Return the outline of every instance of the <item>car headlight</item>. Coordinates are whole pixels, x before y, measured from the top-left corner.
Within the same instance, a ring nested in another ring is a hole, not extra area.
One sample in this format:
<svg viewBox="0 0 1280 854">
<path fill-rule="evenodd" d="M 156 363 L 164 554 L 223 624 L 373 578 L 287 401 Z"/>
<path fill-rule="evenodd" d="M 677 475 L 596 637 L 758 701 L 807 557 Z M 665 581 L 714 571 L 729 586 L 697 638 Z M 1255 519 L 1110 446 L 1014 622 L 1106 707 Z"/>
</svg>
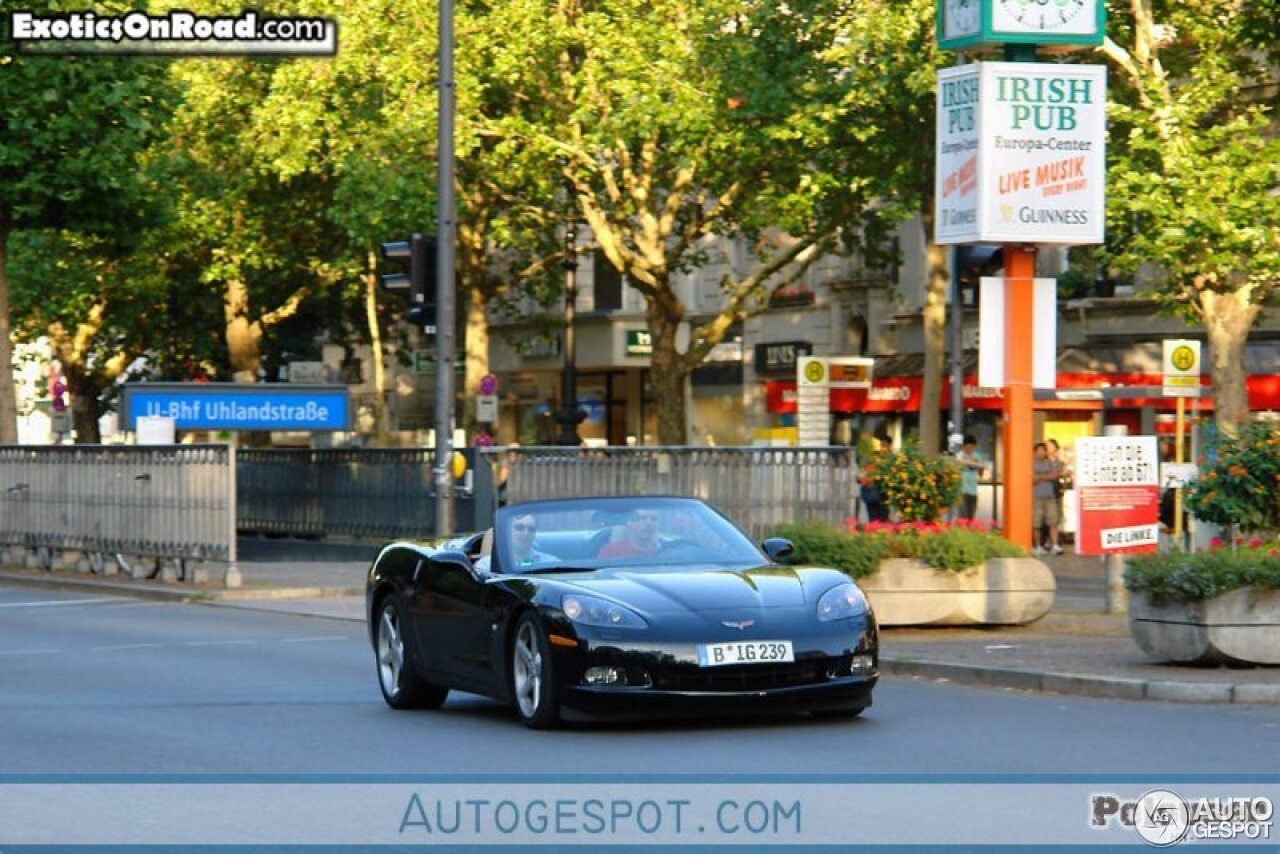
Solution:
<svg viewBox="0 0 1280 854">
<path fill-rule="evenodd" d="M 574 594 L 563 596 L 562 607 L 565 614 L 574 622 L 586 625 L 610 628 L 624 628 L 639 629 L 648 628 L 645 620 L 633 611 L 619 604 L 595 597 Z"/>
<path fill-rule="evenodd" d="M 837 586 L 823 594 L 818 601 L 817 612 L 820 621 L 829 621 L 843 619 L 862 615 L 869 611 L 869 605 L 862 591 L 854 583 L 846 583 Z"/>
</svg>

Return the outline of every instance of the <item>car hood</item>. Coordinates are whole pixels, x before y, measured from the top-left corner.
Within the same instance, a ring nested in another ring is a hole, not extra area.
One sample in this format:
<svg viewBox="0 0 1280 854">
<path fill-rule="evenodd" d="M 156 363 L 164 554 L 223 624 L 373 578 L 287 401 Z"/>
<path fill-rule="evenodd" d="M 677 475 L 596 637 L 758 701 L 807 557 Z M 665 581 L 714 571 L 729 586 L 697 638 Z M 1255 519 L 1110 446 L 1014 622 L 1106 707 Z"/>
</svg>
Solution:
<svg viewBox="0 0 1280 854">
<path fill-rule="evenodd" d="M 793 607 L 815 602 L 820 595 L 843 579 L 842 575 L 831 570 L 798 567 L 762 566 L 744 569 L 719 566 L 686 567 L 645 570 L 640 568 L 606 569 L 562 579 L 564 587 L 609 598 L 644 612 L 656 613 L 673 611 L 773 607 Z"/>
</svg>

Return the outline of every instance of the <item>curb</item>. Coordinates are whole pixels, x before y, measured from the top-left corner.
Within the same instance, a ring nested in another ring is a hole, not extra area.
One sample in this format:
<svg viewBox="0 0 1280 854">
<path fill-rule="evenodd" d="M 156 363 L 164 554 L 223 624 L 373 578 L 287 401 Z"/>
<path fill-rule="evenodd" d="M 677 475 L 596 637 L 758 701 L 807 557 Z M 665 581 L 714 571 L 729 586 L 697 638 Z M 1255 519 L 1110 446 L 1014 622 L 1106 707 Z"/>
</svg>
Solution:
<svg viewBox="0 0 1280 854">
<path fill-rule="evenodd" d="M 1256 683 L 1206 683 L 1096 676 L 1019 670 L 901 658 L 881 657 L 880 662 L 881 675 L 947 680 L 956 684 L 1108 699 L 1143 700 L 1197 703 L 1280 704 L 1280 685 Z"/>
<path fill-rule="evenodd" d="M 289 587 L 220 589 L 204 589 L 191 586 L 173 586 L 181 583 L 149 581 L 112 581 L 64 576 L 54 574 L 42 575 L 12 572 L 0 572 L 0 582 L 57 590 L 83 590 L 155 600 L 181 602 L 217 602 L 262 601 L 325 598 L 364 594 L 363 588 Z"/>
</svg>

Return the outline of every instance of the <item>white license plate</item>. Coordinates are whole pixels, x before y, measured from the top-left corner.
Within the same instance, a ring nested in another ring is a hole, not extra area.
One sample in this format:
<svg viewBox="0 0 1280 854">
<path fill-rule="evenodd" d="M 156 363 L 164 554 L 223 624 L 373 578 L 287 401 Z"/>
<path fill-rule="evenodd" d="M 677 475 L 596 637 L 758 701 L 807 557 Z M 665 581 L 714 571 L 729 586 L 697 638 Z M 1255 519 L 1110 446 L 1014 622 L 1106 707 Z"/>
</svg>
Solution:
<svg viewBox="0 0 1280 854">
<path fill-rule="evenodd" d="M 709 667 L 738 664 L 794 662 L 793 646 L 791 641 L 743 641 L 711 644 L 701 644 L 696 647 L 699 667 Z"/>
</svg>

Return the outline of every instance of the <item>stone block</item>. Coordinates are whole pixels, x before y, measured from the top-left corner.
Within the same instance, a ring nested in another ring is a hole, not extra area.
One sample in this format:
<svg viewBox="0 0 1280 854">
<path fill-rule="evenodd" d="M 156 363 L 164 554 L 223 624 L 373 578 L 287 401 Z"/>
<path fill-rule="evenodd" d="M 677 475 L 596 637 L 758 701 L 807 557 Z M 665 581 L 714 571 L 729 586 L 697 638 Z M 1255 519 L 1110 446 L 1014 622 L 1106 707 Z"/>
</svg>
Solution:
<svg viewBox="0 0 1280 854">
<path fill-rule="evenodd" d="M 1201 683 L 1170 681 L 1149 681 L 1147 687 L 1147 699 L 1199 703 L 1216 702 L 1231 703 L 1234 685 L 1219 683 Z"/>
<path fill-rule="evenodd" d="M 1241 588 L 1211 599 L 1197 602 L 1154 602 L 1143 593 L 1133 594 L 1130 605 L 1130 631 L 1140 648 L 1156 659 L 1184 663 L 1229 663 L 1280 664 L 1280 590 Z"/>
<path fill-rule="evenodd" d="M 1113 699 L 1143 699 L 1147 692 L 1147 680 L 1127 678 L 1088 676 L 1065 674 L 1045 673 L 1042 680 L 1043 690 L 1053 693 Z"/>
<path fill-rule="evenodd" d="M 1253 683 L 1239 684 L 1234 686 L 1232 698 L 1235 703 L 1259 703 L 1280 704 L 1280 685 Z"/>
<path fill-rule="evenodd" d="M 993 560 L 960 573 L 939 571 L 918 560 L 894 559 L 883 561 L 875 574 L 858 582 L 870 600 L 880 625 L 888 626 L 917 625 L 955 626 L 972 625 L 1023 625 L 1040 619 L 1051 609 L 1056 589 L 1053 573 L 1042 562 L 1027 558 Z"/>
</svg>

